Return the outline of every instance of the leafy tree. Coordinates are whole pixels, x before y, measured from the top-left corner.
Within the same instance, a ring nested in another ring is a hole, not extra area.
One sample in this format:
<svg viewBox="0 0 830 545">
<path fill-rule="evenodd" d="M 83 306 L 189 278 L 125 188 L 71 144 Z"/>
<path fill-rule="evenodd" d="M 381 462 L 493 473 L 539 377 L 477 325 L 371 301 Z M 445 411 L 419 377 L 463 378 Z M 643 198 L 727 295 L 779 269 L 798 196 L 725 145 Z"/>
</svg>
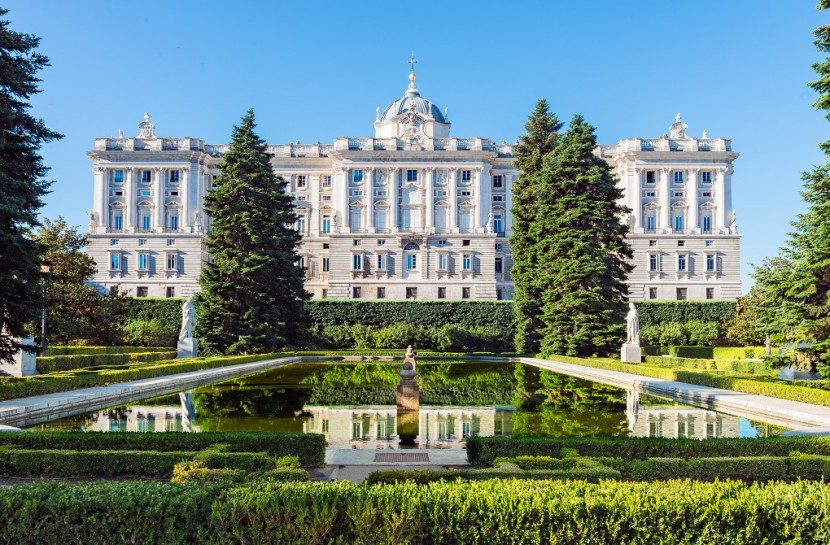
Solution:
<svg viewBox="0 0 830 545">
<path fill-rule="evenodd" d="M 115 344 L 120 341 L 121 334 L 119 326 L 126 314 L 126 297 L 116 292 L 104 297 L 84 281 L 96 272 L 95 261 L 82 250 L 88 242 L 87 236 L 74 227 L 68 226 L 63 216 L 54 221 L 46 219 L 33 237 L 45 250 L 42 257 L 51 264 L 51 274 L 48 282 L 47 299 L 48 326 L 47 336 L 50 343 L 64 343 L 80 339 L 97 344 Z"/>
<path fill-rule="evenodd" d="M 763 289 L 763 298 L 773 311 L 770 316 L 772 325 L 782 339 L 798 343 L 803 342 L 811 345 L 805 352 L 812 364 L 824 369 L 824 375 L 830 366 L 830 161 L 802 174 L 805 185 L 801 194 L 807 205 L 807 210 L 792 223 L 794 229 L 774 266 L 761 267 L 755 271 L 755 278 Z M 813 65 L 820 78 L 809 85 L 820 94 L 813 106 L 829 112 L 826 116 L 830 120 L 830 55 L 822 62 Z M 815 44 L 820 51 L 830 52 L 830 24 L 815 30 Z M 819 145 L 826 155 L 830 155 L 830 140 Z M 821 0 L 819 9 L 830 8 L 830 0 Z"/>
<path fill-rule="evenodd" d="M 510 241 L 513 263 L 510 273 L 514 283 L 514 298 L 517 328 L 515 344 L 517 352 L 539 352 L 541 324 L 540 293 L 534 283 L 540 264 L 536 258 L 535 249 L 536 241 L 530 235 L 530 226 L 537 218 L 537 180 L 544 158 L 555 150 L 562 124 L 549 110 L 547 100 L 540 99 L 525 126 L 527 133 L 519 138 L 519 142 L 514 149 L 514 166 L 521 171 L 519 177 L 513 184 L 513 232 Z"/>
<path fill-rule="evenodd" d="M 618 350 L 624 332 L 625 314 L 626 278 L 632 267 L 626 260 L 632 258 L 632 251 L 625 239 L 627 228 L 619 219 L 630 210 L 619 204 L 623 192 L 617 185 L 607 164 L 593 153 L 597 145 L 594 128 L 577 115 L 572 120 L 556 151 L 546 156 L 538 179 L 536 195 L 538 209 L 536 217 L 529 227 L 529 236 L 536 241 L 535 254 L 539 264 L 535 287 L 540 290 L 542 306 L 543 337 L 541 341 L 543 354 L 562 354 L 578 356 L 606 355 Z"/>
<path fill-rule="evenodd" d="M 25 324 L 36 317 L 40 308 L 42 288 L 39 273 L 42 247 L 28 236 L 26 232 L 38 225 L 37 214 L 50 183 L 42 179 L 49 170 L 43 163 L 39 151 L 41 144 L 61 138 L 61 135 L 47 128 L 42 121 L 28 114 L 30 97 L 39 92 L 37 73 L 49 64 L 48 58 L 35 52 L 40 40 L 34 36 L 9 30 L 9 21 L 0 21 L 0 129 L 0 235 L 0 251 L 3 255 L 0 270 L 0 362 L 11 361 L 20 346 L 14 339 L 25 335 Z M 9 11 L 0 7 L 0 17 L 5 16 Z"/>
<path fill-rule="evenodd" d="M 207 246 L 212 258 L 203 270 L 200 280 L 202 291 L 197 308 L 197 336 L 206 350 L 227 353 L 251 353 L 274 350 L 297 340 L 305 322 L 303 303 L 309 297 L 303 288 L 303 271 L 297 265 L 296 249 L 300 241 L 300 235 L 293 227 L 296 217 L 293 210 L 291 197 L 286 193 L 286 182 L 272 172 L 265 142 L 254 132 L 255 123 L 253 110 L 249 110 L 239 125 L 234 127 L 231 144 L 219 166 L 221 172 L 214 189 L 204 199 L 206 211 L 211 218 L 211 230 L 207 236 Z"/>
</svg>

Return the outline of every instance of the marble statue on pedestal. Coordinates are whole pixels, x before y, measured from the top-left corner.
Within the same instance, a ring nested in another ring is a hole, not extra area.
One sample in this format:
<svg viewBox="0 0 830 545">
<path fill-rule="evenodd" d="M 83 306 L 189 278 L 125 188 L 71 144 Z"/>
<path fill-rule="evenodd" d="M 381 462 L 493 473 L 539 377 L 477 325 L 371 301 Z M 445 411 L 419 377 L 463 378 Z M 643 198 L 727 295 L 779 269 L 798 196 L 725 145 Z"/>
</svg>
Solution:
<svg viewBox="0 0 830 545">
<path fill-rule="evenodd" d="M 621 361 L 625 362 L 638 363 L 642 362 L 642 354 L 640 344 L 640 333 L 638 312 L 634 303 L 630 301 L 629 306 L 629 311 L 627 317 L 627 338 L 621 349 Z"/>
<path fill-rule="evenodd" d="M 20 349 L 14 354 L 13 359 L 10 365 L 4 362 L 0 362 L 0 375 L 14 376 L 18 377 L 36 375 L 38 374 L 36 363 L 37 346 L 34 340 L 30 336 L 22 339 L 15 339 L 20 345 Z"/>
<path fill-rule="evenodd" d="M 196 340 L 193 336 L 193 332 L 196 322 L 194 296 L 192 295 L 182 304 L 182 321 L 177 348 L 177 358 L 189 358 L 196 357 L 198 352 L 198 344 Z"/>
</svg>

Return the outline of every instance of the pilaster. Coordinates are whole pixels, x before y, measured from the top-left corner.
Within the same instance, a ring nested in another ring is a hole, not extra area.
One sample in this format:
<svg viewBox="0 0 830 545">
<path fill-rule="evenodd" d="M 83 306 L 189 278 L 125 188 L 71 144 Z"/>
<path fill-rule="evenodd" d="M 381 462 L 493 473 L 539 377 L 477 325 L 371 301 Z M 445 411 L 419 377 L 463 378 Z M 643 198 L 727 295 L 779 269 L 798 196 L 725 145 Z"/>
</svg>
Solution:
<svg viewBox="0 0 830 545">
<path fill-rule="evenodd" d="M 698 184 L 699 168 L 690 168 L 688 172 L 687 200 L 688 206 L 687 212 L 688 228 L 693 233 L 699 232 L 699 211 L 698 188 Z"/>
<path fill-rule="evenodd" d="M 435 167 L 431 166 L 426 169 L 426 198 L 424 199 L 425 209 L 425 228 L 427 233 L 430 233 L 434 231 L 434 181 Z"/>
<path fill-rule="evenodd" d="M 135 228 L 136 202 L 136 194 L 134 168 L 132 167 L 126 167 L 125 209 L 124 226 L 126 232 L 133 232 Z"/>
<path fill-rule="evenodd" d="M 393 167 L 389 173 L 390 199 L 389 205 L 390 217 L 389 222 L 393 233 L 397 233 L 399 229 L 399 213 L 400 205 L 399 201 L 400 177 L 401 171 L 399 167 Z"/>
<path fill-rule="evenodd" d="M 152 227 L 155 232 L 163 232 L 164 220 L 163 216 L 164 212 L 164 175 L 166 171 L 160 167 L 155 167 L 153 171 L 154 175 L 154 196 L 153 223 Z"/>
<path fill-rule="evenodd" d="M 459 233 L 458 224 L 458 196 L 457 185 L 458 167 L 450 167 L 450 215 L 448 228 L 451 233 Z"/>
<path fill-rule="evenodd" d="M 662 168 L 659 172 L 660 176 L 659 187 L 659 191 L 660 195 L 659 199 L 660 211 L 660 216 L 658 228 L 665 232 L 671 232 L 670 207 L 670 186 L 669 177 L 670 169 L 666 168 Z"/>
<path fill-rule="evenodd" d="M 366 169 L 365 182 L 365 191 L 364 191 L 366 206 L 366 215 L 365 224 L 368 233 L 375 233 L 374 216 L 374 179 L 375 167 L 370 167 Z"/>
</svg>

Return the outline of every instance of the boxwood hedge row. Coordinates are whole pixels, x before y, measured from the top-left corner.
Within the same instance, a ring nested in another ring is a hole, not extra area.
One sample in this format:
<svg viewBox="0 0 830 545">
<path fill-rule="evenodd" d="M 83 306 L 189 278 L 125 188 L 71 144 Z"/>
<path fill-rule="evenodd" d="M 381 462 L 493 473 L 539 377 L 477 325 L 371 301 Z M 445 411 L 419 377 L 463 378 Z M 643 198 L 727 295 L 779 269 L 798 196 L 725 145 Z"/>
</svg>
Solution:
<svg viewBox="0 0 830 545">
<path fill-rule="evenodd" d="M 600 543 L 681 544 L 766 543 L 812 545 L 830 543 L 830 486 L 816 482 L 776 483 L 748 486 L 737 481 L 709 483 L 686 481 L 643 483 L 608 481 L 595 484 L 577 481 L 561 482 L 514 480 L 362 486 L 345 483 L 254 483 L 240 487 L 224 485 L 180 485 L 149 482 L 62 484 L 40 484 L 0 489 L 0 543 L 55 545 L 78 543 L 89 545 L 123 543 L 179 545 L 197 543 L 209 545 L 250 543 L 263 544 L 372 543 L 489 544 L 596 544 Z"/>
<path fill-rule="evenodd" d="M 149 352 L 169 352 L 171 347 L 152 347 L 130 346 L 58 346 L 50 345 L 43 355 L 48 356 L 104 354 L 126 354 L 138 352 L 144 353 Z"/>
<path fill-rule="evenodd" d="M 656 326 L 660 324 L 669 322 L 684 323 L 695 320 L 705 322 L 713 322 L 720 323 L 736 314 L 736 301 L 642 301 L 636 303 L 641 327 Z"/>
<path fill-rule="evenodd" d="M 175 350 L 166 349 L 166 351 L 133 352 L 123 353 L 79 354 L 37 357 L 36 364 L 39 373 L 48 373 L 100 366 L 113 366 L 133 363 L 150 362 L 175 359 L 177 354 Z"/>
</svg>

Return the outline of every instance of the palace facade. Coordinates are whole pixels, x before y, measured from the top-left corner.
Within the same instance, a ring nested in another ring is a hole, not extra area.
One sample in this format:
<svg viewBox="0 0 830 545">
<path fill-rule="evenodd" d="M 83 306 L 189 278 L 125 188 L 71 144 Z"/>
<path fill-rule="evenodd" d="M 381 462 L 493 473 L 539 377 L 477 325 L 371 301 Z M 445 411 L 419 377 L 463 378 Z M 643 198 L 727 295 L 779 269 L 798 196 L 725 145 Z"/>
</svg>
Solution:
<svg viewBox="0 0 830 545">
<path fill-rule="evenodd" d="M 413 70 L 405 95 L 376 114 L 373 137 L 342 137 L 331 143 L 269 145 L 274 172 L 288 181 L 288 191 L 293 195 L 298 229 L 303 235 L 298 266 L 306 270 L 306 288 L 316 298 L 511 300 L 511 187 L 519 173 L 513 166 L 512 145 L 475 137 L 451 137 L 448 113 L 420 95 Z M 183 297 L 197 291 L 202 263 L 209 259 L 203 242 L 211 220 L 203 211 L 203 198 L 219 175 L 217 165 L 228 146 L 208 144 L 197 138 L 160 138 L 146 113 L 137 137 L 98 138 L 89 154 L 93 162 L 94 202 L 90 215 L 88 251 L 99 267 L 91 282 L 103 291 L 117 286 L 134 296 Z M 669 134 L 653 140 L 629 139 L 596 150 L 613 168 L 626 194 L 635 266 L 629 281 L 632 299 L 734 299 L 740 295 L 739 242 L 731 200 L 731 163 L 737 156 L 726 139 L 689 138 L 679 115 Z"/>
</svg>

